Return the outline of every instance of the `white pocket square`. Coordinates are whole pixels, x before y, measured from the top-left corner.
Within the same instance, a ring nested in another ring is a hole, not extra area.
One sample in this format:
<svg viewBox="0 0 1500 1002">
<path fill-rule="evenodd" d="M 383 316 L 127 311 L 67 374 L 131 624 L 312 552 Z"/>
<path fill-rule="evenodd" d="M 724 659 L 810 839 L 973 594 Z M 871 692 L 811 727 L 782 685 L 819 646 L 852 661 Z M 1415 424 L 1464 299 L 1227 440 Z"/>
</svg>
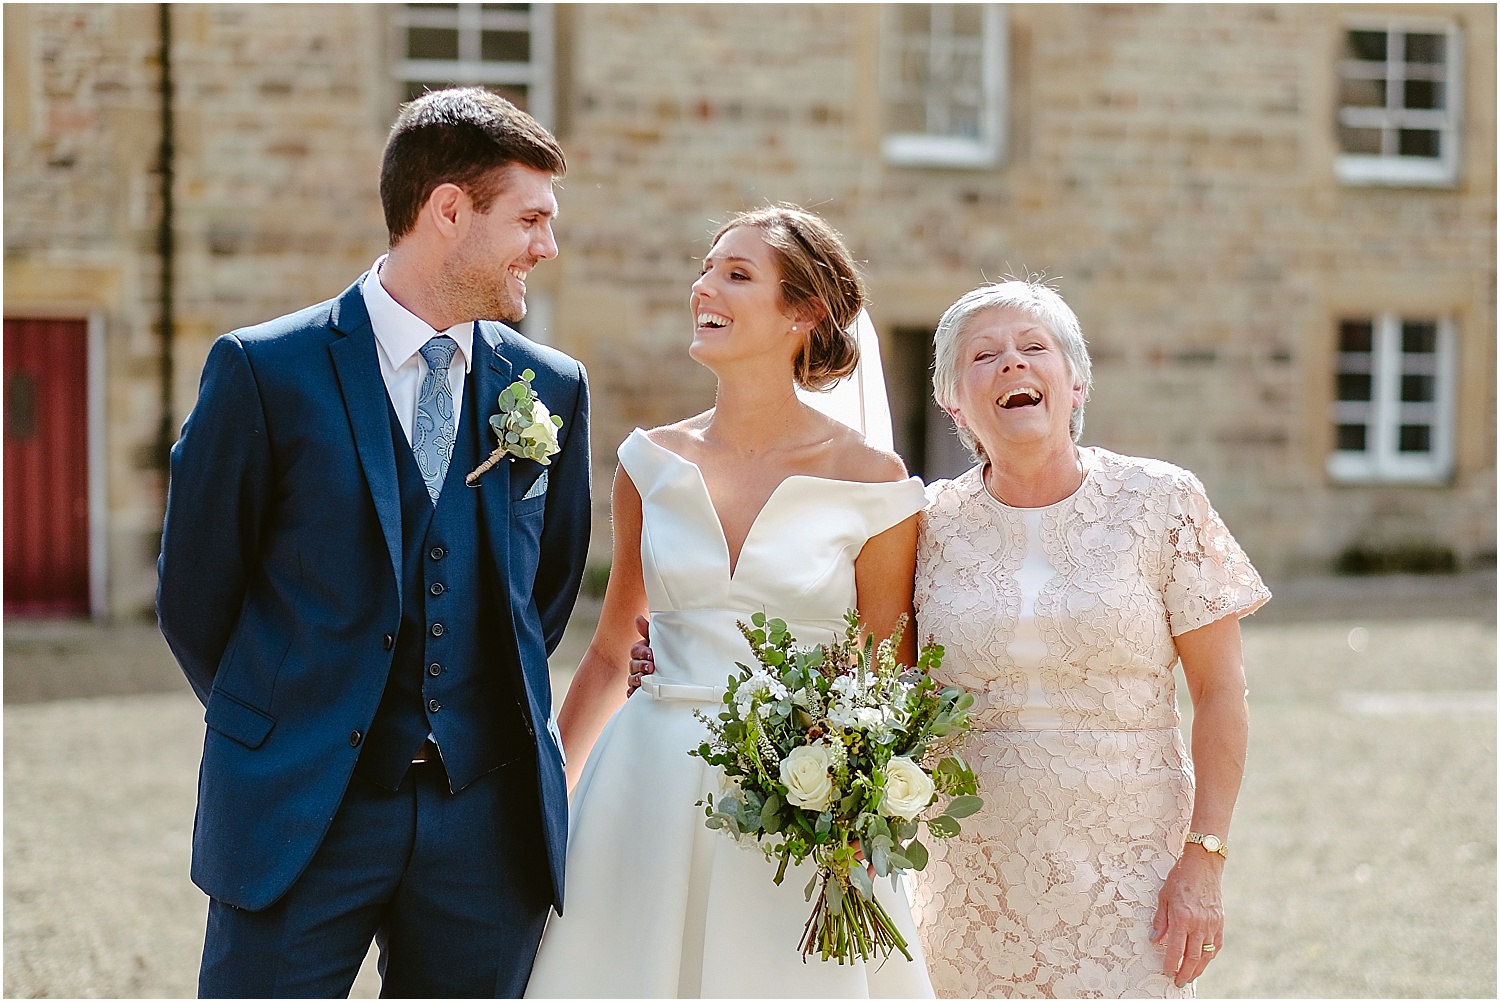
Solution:
<svg viewBox="0 0 1500 1002">
<path fill-rule="evenodd" d="M 548 472 L 544 468 L 541 473 L 529 488 L 525 494 L 520 500 L 526 500 L 541 496 L 546 493 L 548 482 Z"/>
</svg>

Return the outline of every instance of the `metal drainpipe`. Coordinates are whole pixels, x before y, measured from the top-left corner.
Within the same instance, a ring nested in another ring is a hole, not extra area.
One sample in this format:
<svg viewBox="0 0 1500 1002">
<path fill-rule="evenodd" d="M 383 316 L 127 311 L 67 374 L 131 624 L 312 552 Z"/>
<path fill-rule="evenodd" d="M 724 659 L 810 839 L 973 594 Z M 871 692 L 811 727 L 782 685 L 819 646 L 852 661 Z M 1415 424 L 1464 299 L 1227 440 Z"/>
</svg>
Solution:
<svg viewBox="0 0 1500 1002">
<path fill-rule="evenodd" d="M 158 248 L 161 268 L 159 302 L 161 343 L 160 360 L 160 397 L 161 417 L 158 431 L 157 454 L 162 471 L 169 471 L 170 450 L 176 439 L 173 405 L 175 320 L 174 293 L 175 247 L 174 234 L 175 210 L 173 197 L 175 162 L 171 13 L 169 3 L 160 3 L 159 8 L 159 33 L 161 68 L 160 94 L 161 138 L 159 161 L 161 212 L 158 237 Z"/>
</svg>

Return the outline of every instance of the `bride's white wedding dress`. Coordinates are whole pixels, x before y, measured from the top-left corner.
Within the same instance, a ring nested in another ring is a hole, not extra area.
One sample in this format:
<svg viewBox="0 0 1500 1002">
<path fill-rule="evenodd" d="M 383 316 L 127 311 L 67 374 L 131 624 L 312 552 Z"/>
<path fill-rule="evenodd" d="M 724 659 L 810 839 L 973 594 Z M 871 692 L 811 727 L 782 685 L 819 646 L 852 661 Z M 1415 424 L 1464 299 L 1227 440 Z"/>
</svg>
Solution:
<svg viewBox="0 0 1500 1002">
<path fill-rule="evenodd" d="M 704 810 L 694 802 L 719 789 L 717 771 L 689 753 L 706 735 L 693 710 L 711 713 L 736 661 L 749 661 L 749 647 L 735 625 L 757 611 L 786 620 L 800 643 L 823 642 L 843 632 L 843 612 L 855 604 L 854 560 L 867 540 L 923 508 L 920 480 L 872 484 L 793 476 L 780 483 L 756 518 L 734 568 L 720 523 L 697 465 L 654 443 L 638 429 L 619 448 L 619 458 L 643 498 L 642 559 L 656 669 L 652 691 L 639 690 L 608 723 L 590 756 L 572 802 L 564 915 L 549 923 L 527 991 L 529 997 L 933 997 L 904 890 L 889 880 L 877 880 L 877 893 L 905 936 L 914 961 L 897 954 L 883 964 L 803 961 L 797 946 L 811 908 L 802 893 L 814 869 L 806 864 L 773 885 L 775 866 L 760 853 L 704 826 Z"/>
</svg>

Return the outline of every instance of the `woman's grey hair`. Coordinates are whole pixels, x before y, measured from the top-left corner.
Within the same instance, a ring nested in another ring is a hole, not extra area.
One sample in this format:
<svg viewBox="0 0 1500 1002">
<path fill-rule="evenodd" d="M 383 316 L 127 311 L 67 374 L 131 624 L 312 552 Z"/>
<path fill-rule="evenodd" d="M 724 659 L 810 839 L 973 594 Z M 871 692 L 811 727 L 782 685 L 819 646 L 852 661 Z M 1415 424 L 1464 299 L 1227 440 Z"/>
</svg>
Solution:
<svg viewBox="0 0 1500 1002">
<path fill-rule="evenodd" d="M 1085 404 L 1092 387 L 1091 362 L 1078 318 L 1058 293 L 1043 283 L 1040 277 L 986 284 L 967 293 L 949 307 L 940 320 L 934 336 L 934 398 L 946 410 L 954 407 L 958 378 L 959 343 L 977 315 L 995 309 L 1010 309 L 1020 312 L 1046 329 L 1057 342 L 1065 357 L 1073 380 L 1082 383 Z M 958 437 L 977 459 L 985 459 L 983 448 L 968 428 L 956 427 Z M 1069 426 L 1074 442 L 1080 439 L 1084 421 L 1084 405 L 1080 405 L 1071 411 Z"/>
</svg>

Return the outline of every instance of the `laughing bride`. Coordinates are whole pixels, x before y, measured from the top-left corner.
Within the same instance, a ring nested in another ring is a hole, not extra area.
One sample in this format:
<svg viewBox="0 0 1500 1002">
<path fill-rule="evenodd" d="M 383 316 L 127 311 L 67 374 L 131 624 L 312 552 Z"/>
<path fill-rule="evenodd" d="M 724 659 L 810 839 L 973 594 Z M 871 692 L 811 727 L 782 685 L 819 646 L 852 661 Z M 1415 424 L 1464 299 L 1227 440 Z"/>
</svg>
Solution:
<svg viewBox="0 0 1500 1002">
<path fill-rule="evenodd" d="M 695 329 L 689 354 L 718 377 L 716 407 L 681 423 L 630 435 L 621 446 L 613 490 L 614 556 L 598 628 L 559 716 L 573 792 L 565 912 L 549 924 L 527 990 L 529 997 L 932 997 L 921 952 L 877 965 L 803 962 L 798 943 L 807 912 L 804 872 L 773 884 L 774 865 L 707 828 L 696 801 L 719 786 L 713 769 L 688 753 L 706 737 L 694 710 L 710 711 L 735 663 L 750 653 L 735 623 L 759 611 L 781 618 L 804 644 L 830 640 L 842 633 L 844 610 L 857 606 L 869 632 L 885 637 L 911 607 L 917 524 L 924 491 L 895 455 L 871 446 L 859 432 L 820 413 L 796 392 L 821 390 L 854 373 L 859 359 L 854 323 L 864 304 L 863 286 L 844 243 L 821 218 L 787 205 L 737 215 L 718 232 L 690 296 Z M 636 697 L 624 702 L 636 617 L 650 614 L 657 673 Z M 910 944 L 918 942 L 901 885 L 880 880 L 877 893 Z"/>
</svg>

